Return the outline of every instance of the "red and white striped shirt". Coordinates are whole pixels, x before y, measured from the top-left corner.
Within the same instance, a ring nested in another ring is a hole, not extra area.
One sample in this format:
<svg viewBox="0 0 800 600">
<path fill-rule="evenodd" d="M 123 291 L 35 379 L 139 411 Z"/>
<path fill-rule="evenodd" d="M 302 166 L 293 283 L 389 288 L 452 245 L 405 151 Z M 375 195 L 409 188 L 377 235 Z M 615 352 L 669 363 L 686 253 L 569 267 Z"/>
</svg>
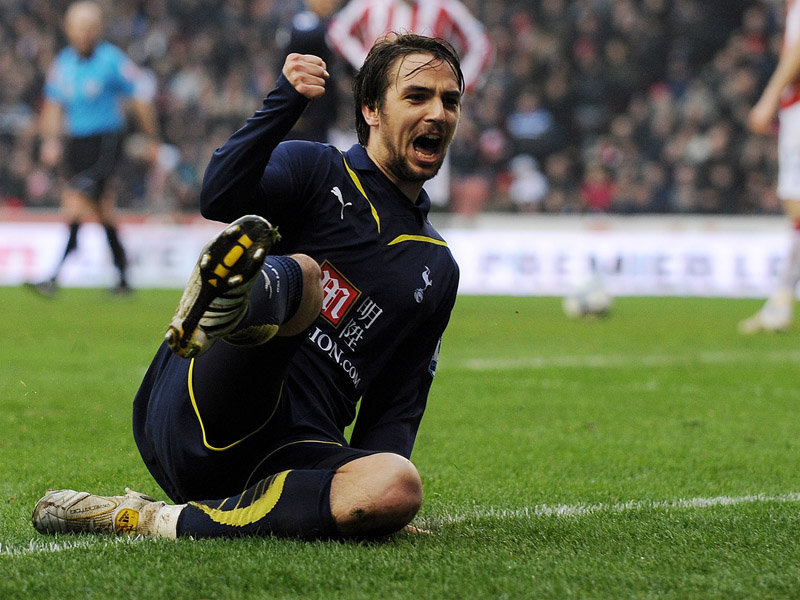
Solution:
<svg viewBox="0 0 800 600">
<path fill-rule="evenodd" d="M 800 44 L 800 0 L 787 0 L 786 5 L 786 15 L 783 39 L 783 47 L 782 51 L 786 52 L 787 48 Z M 795 81 L 788 85 L 783 91 L 780 104 L 781 108 L 785 108 L 794 104 L 800 102 L 800 79 L 795 79 Z"/>
<path fill-rule="evenodd" d="M 352 0 L 334 16 L 328 30 L 328 36 L 333 47 L 357 69 L 361 67 L 370 49 L 376 40 L 390 32 L 405 33 L 410 32 L 446 40 L 455 48 L 459 55 L 467 89 L 474 89 L 481 81 L 483 75 L 490 65 L 494 51 L 484 27 L 459 0 L 420 0 L 409 2 L 402 0 Z"/>
</svg>

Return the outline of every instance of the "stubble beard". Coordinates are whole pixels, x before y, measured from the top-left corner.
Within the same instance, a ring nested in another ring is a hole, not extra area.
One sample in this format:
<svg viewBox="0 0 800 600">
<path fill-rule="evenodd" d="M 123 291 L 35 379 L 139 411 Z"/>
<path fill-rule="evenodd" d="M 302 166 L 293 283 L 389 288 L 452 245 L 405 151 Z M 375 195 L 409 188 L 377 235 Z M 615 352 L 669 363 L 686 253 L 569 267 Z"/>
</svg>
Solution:
<svg viewBox="0 0 800 600">
<path fill-rule="evenodd" d="M 442 165 L 441 163 L 436 166 L 432 173 L 428 171 L 421 171 L 413 168 L 407 158 L 394 151 L 386 165 L 389 171 L 394 174 L 398 181 L 415 182 L 425 182 L 433 178 L 439 171 Z"/>
</svg>

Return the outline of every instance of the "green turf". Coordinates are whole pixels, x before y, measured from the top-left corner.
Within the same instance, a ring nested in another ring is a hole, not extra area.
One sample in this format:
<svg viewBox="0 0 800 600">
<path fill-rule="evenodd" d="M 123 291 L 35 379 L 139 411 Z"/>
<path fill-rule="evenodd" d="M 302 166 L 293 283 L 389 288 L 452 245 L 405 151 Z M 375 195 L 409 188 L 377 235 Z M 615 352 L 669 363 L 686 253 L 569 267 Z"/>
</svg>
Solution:
<svg viewBox="0 0 800 600">
<path fill-rule="evenodd" d="M 131 298 L 111 299 L 101 290 L 64 290 L 52 302 L 29 295 L 22 289 L 0 288 L 5 317 L 0 349 L 0 598 L 104 599 L 451 598 L 797 598 L 800 588 L 800 486 L 798 479 L 800 333 L 740 337 L 735 323 L 760 306 L 756 300 L 618 298 L 610 318 L 585 322 L 566 319 L 554 298 L 460 298 L 444 343 L 438 373 L 413 458 L 425 482 L 426 500 L 416 523 L 434 531 L 432 536 L 397 535 L 381 543 L 306 542 L 272 539 L 176 541 L 80 536 L 41 537 L 29 524 L 30 509 L 48 486 L 84 488 L 103 493 L 120 493 L 125 485 L 164 498 L 139 460 L 130 432 L 130 402 L 177 300 L 179 291 L 139 291 Z"/>
</svg>

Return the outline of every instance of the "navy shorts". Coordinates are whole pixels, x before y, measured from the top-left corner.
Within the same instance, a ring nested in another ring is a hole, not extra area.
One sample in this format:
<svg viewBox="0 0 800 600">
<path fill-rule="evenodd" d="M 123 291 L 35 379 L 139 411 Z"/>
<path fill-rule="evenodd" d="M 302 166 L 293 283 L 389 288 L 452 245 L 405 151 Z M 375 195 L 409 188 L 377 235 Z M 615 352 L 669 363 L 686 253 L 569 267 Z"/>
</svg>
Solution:
<svg viewBox="0 0 800 600">
<path fill-rule="evenodd" d="M 257 348 L 241 349 L 220 341 L 206 354 L 196 359 L 186 360 L 171 353 L 165 343 L 160 347 L 134 400 L 133 434 L 143 460 L 157 482 L 172 500 L 180 503 L 192 500 L 221 499 L 238 494 L 261 479 L 286 469 L 333 469 L 374 452 L 350 447 L 343 434 L 330 421 L 307 410 L 314 403 L 299 397 L 286 376 L 294 353 L 307 336 L 303 334 L 290 338 L 276 338 Z M 223 365 L 242 365 L 244 361 L 256 361 L 257 368 L 239 370 L 247 375 L 241 380 L 225 380 L 235 369 L 228 369 Z M 221 376 L 217 389 L 195 389 L 199 378 L 208 382 L 215 373 Z"/>
</svg>

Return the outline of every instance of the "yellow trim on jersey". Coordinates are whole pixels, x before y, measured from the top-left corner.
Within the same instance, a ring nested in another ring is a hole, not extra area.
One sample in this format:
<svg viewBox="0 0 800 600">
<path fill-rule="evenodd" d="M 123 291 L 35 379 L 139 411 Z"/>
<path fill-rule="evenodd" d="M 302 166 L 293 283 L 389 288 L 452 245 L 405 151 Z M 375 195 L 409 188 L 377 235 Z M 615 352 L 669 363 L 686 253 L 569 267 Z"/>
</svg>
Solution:
<svg viewBox="0 0 800 600">
<path fill-rule="evenodd" d="M 274 415 L 278 407 L 282 395 L 283 385 L 282 385 L 272 412 L 263 424 L 253 431 L 242 438 L 223 447 L 216 447 L 211 445 L 207 439 L 205 427 L 197 405 L 193 387 L 193 372 L 195 363 L 195 359 L 192 357 L 188 374 L 188 389 L 192 405 L 199 424 L 201 429 L 202 437 L 204 446 L 210 450 L 215 451 L 225 451 L 237 445 L 257 433 L 267 425 Z"/>
<path fill-rule="evenodd" d="M 277 474 L 272 478 L 265 479 L 259 485 L 263 483 L 267 485 L 266 490 L 256 490 L 257 499 L 245 507 L 236 506 L 227 510 L 222 508 L 227 500 L 223 500 L 217 509 L 195 502 L 188 503 L 205 513 L 215 522 L 223 525 L 240 527 L 257 522 L 271 512 L 281 497 L 286 478 L 291 471 L 287 470 Z"/>
<path fill-rule="evenodd" d="M 434 238 L 428 236 L 405 234 L 397 237 L 388 243 L 389 246 L 396 244 L 404 242 L 412 241 L 429 243 L 446 247 L 448 245 L 445 241 Z"/>
<path fill-rule="evenodd" d="M 339 151 L 342 155 L 344 165 L 350 177 L 369 205 L 374 219 L 377 225 L 379 234 L 381 231 L 381 225 L 379 216 L 374 206 L 369 199 L 357 175 L 348 164 L 341 150 Z"/>
</svg>

